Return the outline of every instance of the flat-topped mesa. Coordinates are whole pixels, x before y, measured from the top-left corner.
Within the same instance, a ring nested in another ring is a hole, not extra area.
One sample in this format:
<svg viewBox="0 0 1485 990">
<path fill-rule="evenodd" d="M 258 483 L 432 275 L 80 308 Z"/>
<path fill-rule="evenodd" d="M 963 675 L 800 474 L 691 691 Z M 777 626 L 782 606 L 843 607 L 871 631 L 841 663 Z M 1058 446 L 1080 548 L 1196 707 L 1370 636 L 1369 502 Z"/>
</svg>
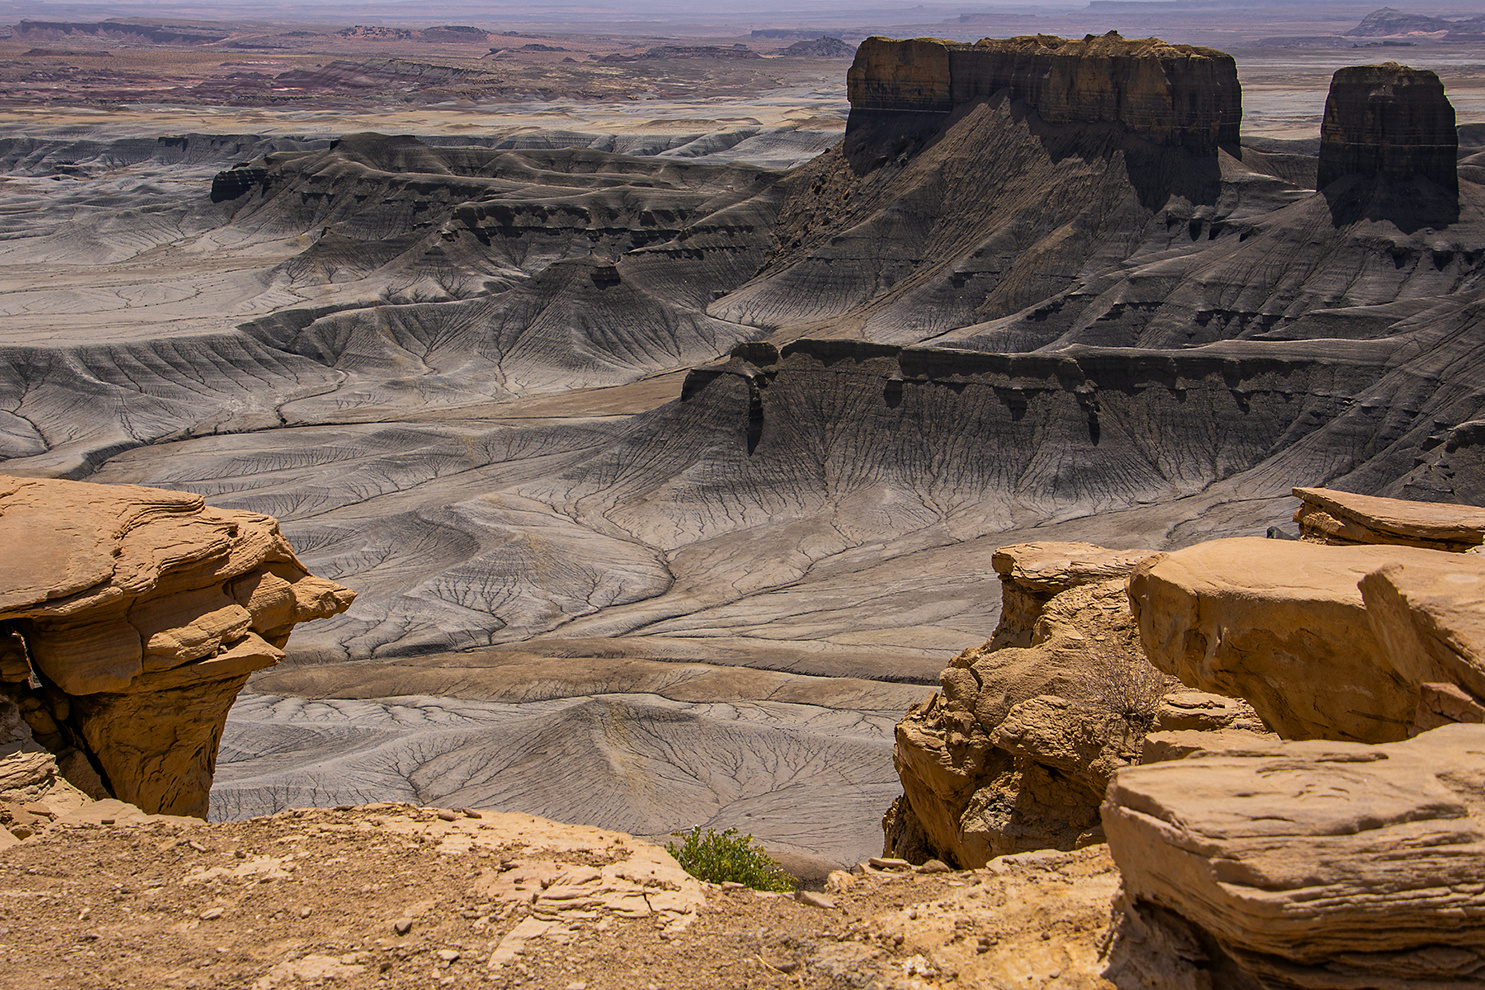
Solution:
<svg viewBox="0 0 1485 990">
<path fill-rule="evenodd" d="M 1352 174 L 1368 179 L 1382 177 L 1400 182 L 1425 177 L 1451 193 L 1458 194 L 1457 159 L 1458 139 L 1454 109 L 1445 95 L 1443 84 L 1434 72 L 1391 63 L 1343 68 L 1334 73 L 1324 113 L 1316 189 L 1322 190 L 1339 179 Z"/>
<path fill-rule="evenodd" d="M 1075 41 L 1046 35 L 980 40 L 973 45 L 925 38 L 906 40 L 872 37 L 861 43 L 847 79 L 853 121 L 882 112 L 948 113 L 960 105 L 1004 91 L 1034 109 L 1044 122 L 1054 124 L 1115 123 L 1156 144 L 1184 147 L 1199 154 L 1214 154 L 1219 147 L 1237 147 L 1241 117 L 1241 93 L 1234 58 L 1212 48 L 1168 44 L 1157 39 L 1125 39 L 1112 32 Z"/>
</svg>

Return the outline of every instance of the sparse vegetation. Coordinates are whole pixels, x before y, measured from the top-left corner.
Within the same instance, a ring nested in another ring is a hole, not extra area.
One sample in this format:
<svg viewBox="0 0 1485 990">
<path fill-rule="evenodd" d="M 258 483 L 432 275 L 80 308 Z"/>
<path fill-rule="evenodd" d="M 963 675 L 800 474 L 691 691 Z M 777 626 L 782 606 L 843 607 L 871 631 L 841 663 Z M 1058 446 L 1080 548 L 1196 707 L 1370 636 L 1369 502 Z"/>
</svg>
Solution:
<svg viewBox="0 0 1485 990">
<path fill-rule="evenodd" d="M 739 835 L 737 829 L 729 828 L 720 833 L 713 829 L 707 829 L 704 835 L 699 825 L 688 831 L 675 831 L 672 835 L 683 840 L 678 848 L 674 842 L 667 845 L 668 851 L 688 873 L 702 880 L 715 883 L 734 882 L 762 891 L 790 891 L 797 887 L 799 881 L 768 856 L 761 846 L 755 844 L 752 835 Z"/>
<path fill-rule="evenodd" d="M 1090 691 L 1093 704 L 1099 709 L 1123 718 L 1133 726 L 1147 732 L 1151 728 L 1161 701 L 1179 682 L 1143 659 L 1107 654 L 1099 658 L 1100 662 L 1093 669 Z"/>
</svg>

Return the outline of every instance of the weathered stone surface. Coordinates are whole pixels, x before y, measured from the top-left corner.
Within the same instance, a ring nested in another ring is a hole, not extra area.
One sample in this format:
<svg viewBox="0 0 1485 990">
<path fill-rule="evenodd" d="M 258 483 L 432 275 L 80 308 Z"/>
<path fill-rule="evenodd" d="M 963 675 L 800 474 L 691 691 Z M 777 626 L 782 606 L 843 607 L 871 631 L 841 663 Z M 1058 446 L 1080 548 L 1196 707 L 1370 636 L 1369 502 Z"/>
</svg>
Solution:
<svg viewBox="0 0 1485 990">
<path fill-rule="evenodd" d="M 1421 685 L 1419 706 L 1415 718 L 1414 730 L 1420 732 L 1443 725 L 1455 723 L 1485 723 L 1485 705 L 1454 684 L 1444 683 L 1425 683 Z"/>
<path fill-rule="evenodd" d="M 145 488 L 0 477 L 0 541 L 27 549 L 0 562 L 0 685 L 16 694 L 20 711 L 41 745 L 69 760 L 83 786 L 98 786 L 150 812 L 204 815 L 223 721 L 248 674 L 278 662 L 293 624 L 345 611 L 355 596 L 345 588 L 308 575 L 269 516 L 207 508 L 200 496 Z"/>
<path fill-rule="evenodd" d="M 1107 550 L 1085 544 L 1054 544 L 1003 547 L 994 558 L 1006 604 L 1000 629 L 990 642 L 955 658 L 941 676 L 942 691 L 911 710 L 897 726 L 894 762 L 905 791 L 884 818 L 885 852 L 920 862 L 931 857 L 962 866 L 980 866 L 993 856 L 1047 847 L 1068 849 L 1098 840 L 1097 807 L 1111 772 L 1135 760 L 1165 684 L 1142 657 L 1128 610 L 1124 577 L 1148 552 Z"/>
<path fill-rule="evenodd" d="M 992 556 L 992 565 L 1002 581 L 1002 607 L 1000 621 L 989 645 L 994 649 L 1006 646 L 1025 647 L 1031 644 L 1036 622 L 1051 599 L 1062 592 L 1079 585 L 1126 576 L 1139 563 L 1155 555 L 1152 550 L 1113 550 L 1087 543 L 1041 543 L 1008 545 L 998 548 Z"/>
<path fill-rule="evenodd" d="M 1182 758 L 1196 752 L 1241 747 L 1278 739 L 1248 703 L 1240 699 L 1186 689 L 1172 691 L 1163 698 L 1156 712 L 1152 729 L 1144 737 L 1138 763 L 1149 763 Z"/>
<path fill-rule="evenodd" d="M 1476 506 L 1427 502 L 1363 495 L 1320 488 L 1295 487 L 1292 493 L 1303 501 L 1294 516 L 1303 537 L 1334 544 L 1392 544 L 1462 552 L 1485 543 L 1485 510 Z"/>
<path fill-rule="evenodd" d="M 36 743 L 31 730 L 14 698 L 15 688 L 0 685 L 0 848 L 15 841 L 18 833 L 28 835 L 39 826 L 75 811 L 89 802 L 89 797 L 69 780 L 55 755 Z"/>
<path fill-rule="evenodd" d="M 859 45 L 847 78 L 848 93 L 852 108 L 946 112 L 953 108 L 953 95 L 950 73 L 949 50 L 954 43 L 928 38 L 901 40 L 872 36 Z"/>
<path fill-rule="evenodd" d="M 1210 732 L 1228 730 L 1255 732 L 1268 732 L 1267 727 L 1252 706 L 1243 700 L 1189 689 L 1177 689 L 1165 695 L 1155 713 L 1153 731 L 1203 731 Z"/>
<path fill-rule="evenodd" d="M 1241 114 L 1241 93 L 1233 58 L 1213 49 L 1165 43 L 1156 39 L 1127 40 L 1114 33 L 1074 41 L 1045 35 L 981 40 L 973 45 L 922 38 L 901 41 L 875 36 L 860 44 L 847 81 L 853 114 L 886 111 L 949 112 L 956 106 L 1003 91 L 1033 108 L 1048 124 L 1116 123 L 1157 144 L 1180 146 L 1213 155 L 1220 146 L 1237 147 Z"/>
<path fill-rule="evenodd" d="M 1418 178 L 1428 179 L 1449 193 L 1458 194 L 1457 157 L 1458 143 L 1454 109 L 1445 95 L 1443 84 L 1435 73 L 1390 62 L 1380 65 L 1340 68 L 1333 77 L 1323 119 L 1317 186 L 1321 190 L 1348 175 L 1408 182 Z"/>
<path fill-rule="evenodd" d="M 1122 873 L 1125 895 L 1146 922 L 1175 929 L 1189 965 L 1219 972 L 1235 968 L 1259 985 L 1278 988 L 1476 986 L 1485 974 L 1485 829 L 1485 726 L 1452 725 L 1429 731 L 1412 740 L 1376 746 L 1318 741 L 1281 743 L 1245 751 L 1197 754 L 1182 760 L 1120 771 L 1101 810 L 1111 852 Z"/>
<path fill-rule="evenodd" d="M 1244 749 L 1279 741 L 1277 734 L 1247 729 L 1220 729 L 1216 730 L 1179 730 L 1150 732 L 1144 736 L 1138 763 L 1147 764 L 1183 759 L 1194 754 Z"/>
<path fill-rule="evenodd" d="M 1415 722 L 1420 729 L 1430 728 L 1442 721 L 1481 721 L 1476 713 L 1485 697 L 1485 556 L 1473 554 L 1436 556 L 1424 562 L 1404 561 L 1386 564 L 1362 578 L 1358 584 L 1376 637 L 1390 661 L 1419 691 Z"/>
<path fill-rule="evenodd" d="M 262 167 L 255 167 L 243 164 L 217 174 L 213 180 L 210 196 L 212 202 L 219 202 L 238 198 L 252 190 L 266 187 L 269 176 L 269 170 Z"/>
<path fill-rule="evenodd" d="M 1143 564 L 1131 575 L 1129 592 L 1144 648 L 1153 664 L 1192 686 L 1246 699 L 1272 728 L 1287 739 L 1323 738 L 1381 742 L 1403 739 L 1414 722 L 1421 682 L 1450 680 L 1433 667 L 1380 643 L 1358 582 L 1374 571 L 1396 563 L 1426 574 L 1458 568 L 1473 570 L 1474 556 L 1400 546 L 1326 546 L 1308 542 L 1239 538 L 1198 544 Z"/>
</svg>

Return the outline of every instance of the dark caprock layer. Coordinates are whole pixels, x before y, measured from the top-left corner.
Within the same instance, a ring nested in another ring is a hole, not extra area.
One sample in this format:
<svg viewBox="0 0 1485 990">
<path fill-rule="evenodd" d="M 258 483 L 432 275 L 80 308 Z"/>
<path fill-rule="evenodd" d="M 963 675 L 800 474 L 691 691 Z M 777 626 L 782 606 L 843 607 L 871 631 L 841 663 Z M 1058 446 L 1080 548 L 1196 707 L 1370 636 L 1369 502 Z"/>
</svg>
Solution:
<svg viewBox="0 0 1485 990">
<path fill-rule="evenodd" d="M 1164 43 L 1156 39 L 1127 40 L 1112 32 L 1078 41 L 1042 35 L 980 41 L 972 45 L 928 39 L 897 40 L 874 36 L 861 44 L 847 79 L 853 128 L 884 112 L 947 113 L 962 105 L 1003 92 L 1034 109 L 1048 124 L 1121 124 L 1140 137 L 1161 145 L 1181 146 L 1199 154 L 1214 154 L 1219 147 L 1237 148 L 1241 118 L 1241 90 L 1233 57 L 1213 49 Z"/>
</svg>

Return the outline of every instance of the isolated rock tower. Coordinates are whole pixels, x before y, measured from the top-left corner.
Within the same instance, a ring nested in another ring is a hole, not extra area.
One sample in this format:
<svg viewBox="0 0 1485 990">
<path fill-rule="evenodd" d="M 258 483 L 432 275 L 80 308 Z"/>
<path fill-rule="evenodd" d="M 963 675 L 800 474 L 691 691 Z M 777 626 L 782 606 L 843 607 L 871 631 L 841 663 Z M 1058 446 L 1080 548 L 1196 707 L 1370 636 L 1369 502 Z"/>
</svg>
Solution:
<svg viewBox="0 0 1485 990">
<path fill-rule="evenodd" d="M 1403 181 L 1426 178 L 1452 194 L 1458 194 L 1456 159 L 1458 146 L 1454 109 L 1445 95 L 1443 84 L 1435 73 L 1391 62 L 1380 65 L 1341 68 L 1334 74 L 1324 114 L 1316 189 L 1322 190 L 1347 175 Z"/>
</svg>

